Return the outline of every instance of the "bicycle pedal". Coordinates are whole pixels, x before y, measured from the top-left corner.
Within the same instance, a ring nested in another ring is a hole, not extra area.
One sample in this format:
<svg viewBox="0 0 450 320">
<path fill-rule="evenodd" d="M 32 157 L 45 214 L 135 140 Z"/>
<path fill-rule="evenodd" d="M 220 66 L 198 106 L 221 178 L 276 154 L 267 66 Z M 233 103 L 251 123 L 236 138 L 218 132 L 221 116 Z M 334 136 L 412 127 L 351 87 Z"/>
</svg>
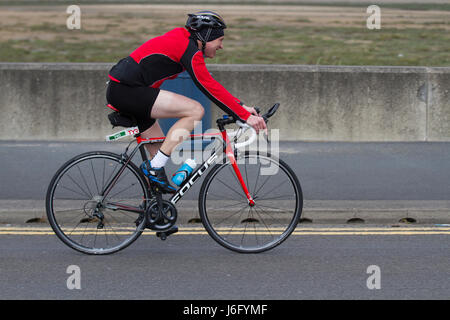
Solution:
<svg viewBox="0 0 450 320">
<path fill-rule="evenodd" d="M 162 232 L 157 232 L 156 235 L 158 237 L 162 240 L 166 240 L 168 236 L 177 232 L 178 232 L 178 227 L 175 226 L 170 229 L 166 231 Z"/>
</svg>

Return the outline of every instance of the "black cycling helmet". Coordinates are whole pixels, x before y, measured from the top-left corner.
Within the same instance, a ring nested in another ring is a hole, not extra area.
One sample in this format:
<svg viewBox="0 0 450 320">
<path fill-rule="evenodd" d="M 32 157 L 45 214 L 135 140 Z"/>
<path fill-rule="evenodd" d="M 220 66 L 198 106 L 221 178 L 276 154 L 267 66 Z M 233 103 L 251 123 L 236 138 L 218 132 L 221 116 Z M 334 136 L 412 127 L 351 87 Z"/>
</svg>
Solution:
<svg viewBox="0 0 450 320">
<path fill-rule="evenodd" d="M 188 19 L 186 23 L 186 28 L 193 31 L 197 32 L 205 28 L 222 29 L 228 28 L 227 27 L 222 17 L 218 14 L 212 11 L 200 11 L 192 14 L 188 14 Z"/>
<path fill-rule="evenodd" d="M 224 35 L 223 29 L 227 28 L 226 24 L 222 17 L 218 14 L 212 11 L 200 11 L 192 14 L 188 14 L 188 18 L 185 26 L 191 33 L 197 39 L 202 42 L 202 51 L 204 52 L 207 41 L 212 41 Z"/>
</svg>

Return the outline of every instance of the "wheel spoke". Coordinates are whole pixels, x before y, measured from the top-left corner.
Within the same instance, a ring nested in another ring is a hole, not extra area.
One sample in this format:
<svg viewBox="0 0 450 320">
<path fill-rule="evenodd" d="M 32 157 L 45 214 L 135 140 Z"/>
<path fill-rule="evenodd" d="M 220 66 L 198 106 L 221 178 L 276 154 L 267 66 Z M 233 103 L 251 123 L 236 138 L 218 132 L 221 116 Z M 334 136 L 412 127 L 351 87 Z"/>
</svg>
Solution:
<svg viewBox="0 0 450 320">
<path fill-rule="evenodd" d="M 253 194 L 252 192 L 253 196 L 254 196 L 258 182 L 259 178 L 259 175 L 260 177 L 259 173 L 261 169 L 261 162 L 259 162 L 259 166 L 257 172 L 258 174 L 256 175 L 255 184 L 253 190 Z"/>
<path fill-rule="evenodd" d="M 72 182 L 78 187 L 87 198 L 87 199 L 91 199 L 92 197 L 92 196 L 85 192 L 85 190 L 72 178 L 70 174 L 67 174 L 67 175 Z"/>
<path fill-rule="evenodd" d="M 283 182 L 273 187 L 270 188 L 272 189 L 268 191 L 264 194 L 260 196 L 260 198 L 267 199 L 266 196 L 267 195 L 275 190 L 279 189 L 282 185 L 286 183 L 289 180 L 284 180 Z"/>
<path fill-rule="evenodd" d="M 78 165 L 77 167 L 79 172 L 86 187 L 88 191 L 90 196 L 91 196 L 91 198 L 93 197 L 93 193 L 91 192 L 89 187 L 84 176 L 81 171 L 80 167 Z"/>
<path fill-rule="evenodd" d="M 270 231 L 270 229 L 265 222 L 265 221 L 258 212 L 259 211 L 255 208 L 257 207 L 253 207 L 258 216 L 263 223 L 266 228 L 269 232 L 272 238 L 274 238 L 274 237 Z"/>
<path fill-rule="evenodd" d="M 95 176 L 95 171 L 94 169 L 92 160 L 89 162 L 91 163 L 91 167 L 94 180 L 96 186 L 97 194 L 101 193 L 100 192 L 97 182 L 96 175 Z"/>
<path fill-rule="evenodd" d="M 222 220 L 218 222 L 218 225 L 222 224 L 225 221 L 229 219 L 239 213 L 247 207 L 245 206 L 243 206 L 243 207 L 239 209 L 240 210 L 234 212 L 230 215 L 226 217 Z"/>
<path fill-rule="evenodd" d="M 235 225 L 241 221 L 242 214 L 244 213 L 245 209 L 245 207 L 243 208 L 238 212 L 242 212 L 241 213 L 239 217 L 239 219 L 235 220 L 235 222 L 231 227 L 230 229 L 229 227 L 229 233 L 228 231 L 227 237 L 229 236 Z"/>
<path fill-rule="evenodd" d="M 239 193 L 235 190 L 229 186 L 221 180 L 218 180 L 218 182 L 219 182 L 223 185 L 227 187 L 229 190 L 233 191 L 233 192 L 241 197 L 246 199 L 244 195 L 244 194 Z"/>
<path fill-rule="evenodd" d="M 243 240 L 247 229 L 248 223 L 248 219 L 244 219 L 246 220 L 244 231 L 242 234 L 241 241 L 241 247 L 243 247 Z M 249 206 L 248 211 L 249 213 L 251 208 Z"/>
</svg>

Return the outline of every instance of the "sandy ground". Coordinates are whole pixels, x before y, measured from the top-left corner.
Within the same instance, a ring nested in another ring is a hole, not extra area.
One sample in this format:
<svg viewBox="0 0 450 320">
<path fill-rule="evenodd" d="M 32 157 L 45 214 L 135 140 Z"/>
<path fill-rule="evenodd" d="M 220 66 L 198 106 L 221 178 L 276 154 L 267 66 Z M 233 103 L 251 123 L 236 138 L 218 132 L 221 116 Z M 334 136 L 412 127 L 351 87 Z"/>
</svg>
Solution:
<svg viewBox="0 0 450 320">
<path fill-rule="evenodd" d="M 205 7 L 197 5 L 81 5 L 81 17 L 82 29 L 93 32 L 85 32 L 74 35 L 73 39 L 79 40 L 85 38 L 91 40 L 97 38 L 113 38 L 117 30 L 130 33 L 159 28 L 158 32 L 167 28 L 184 25 L 187 13 L 196 11 Z M 233 25 L 244 23 L 257 26 L 268 25 L 283 26 L 287 25 L 298 26 L 340 26 L 364 26 L 369 15 L 364 8 L 309 6 L 283 6 L 217 5 L 208 5 L 208 9 L 219 12 L 225 19 L 232 29 Z M 66 21 L 69 15 L 66 11 L 67 6 L 19 6 L 15 7 L 0 6 L 0 41 L 15 40 L 34 38 L 50 40 L 58 36 L 60 31 L 66 31 Z M 381 18 L 382 28 L 440 28 L 450 29 L 450 11 L 425 11 L 390 9 L 385 9 L 381 7 Z M 412 0 L 392 0 L 388 2 L 420 2 Z M 434 1 L 432 2 L 449 3 L 450 1 Z M 97 30 L 105 30 L 100 35 Z"/>
</svg>

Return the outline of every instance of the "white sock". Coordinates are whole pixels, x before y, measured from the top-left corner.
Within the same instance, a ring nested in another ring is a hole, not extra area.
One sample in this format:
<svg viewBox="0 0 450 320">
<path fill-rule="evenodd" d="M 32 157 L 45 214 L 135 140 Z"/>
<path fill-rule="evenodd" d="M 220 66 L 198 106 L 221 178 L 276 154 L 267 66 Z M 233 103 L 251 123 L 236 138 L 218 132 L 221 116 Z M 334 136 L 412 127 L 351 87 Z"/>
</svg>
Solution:
<svg viewBox="0 0 450 320">
<path fill-rule="evenodd" d="M 170 157 L 165 154 L 160 150 L 158 150 L 157 154 L 151 159 L 150 163 L 152 168 L 159 168 L 164 167 Z"/>
</svg>

